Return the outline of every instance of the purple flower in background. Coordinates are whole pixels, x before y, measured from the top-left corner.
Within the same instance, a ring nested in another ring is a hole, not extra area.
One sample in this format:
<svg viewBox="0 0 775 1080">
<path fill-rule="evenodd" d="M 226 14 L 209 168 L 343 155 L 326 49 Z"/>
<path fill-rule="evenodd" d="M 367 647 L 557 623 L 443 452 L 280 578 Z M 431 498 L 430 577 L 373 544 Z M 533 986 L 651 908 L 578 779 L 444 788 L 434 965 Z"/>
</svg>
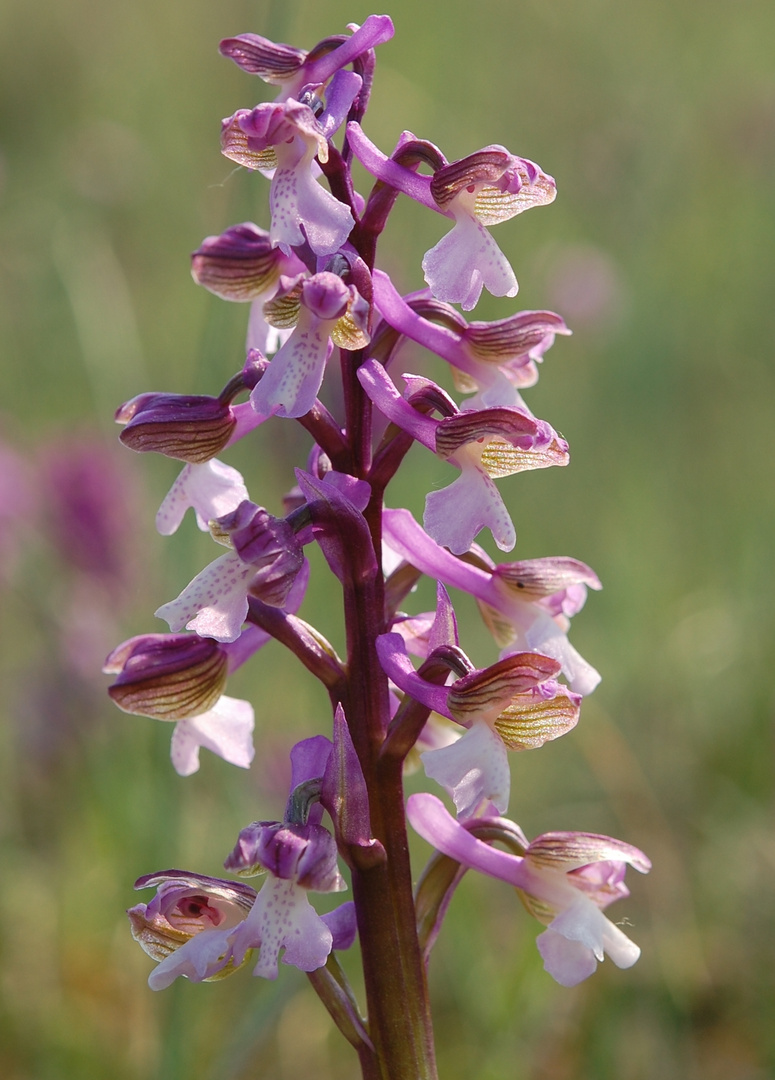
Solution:
<svg viewBox="0 0 775 1080">
<path fill-rule="evenodd" d="M 35 521 L 38 513 L 40 496 L 38 492 L 33 469 L 23 456 L 7 442 L 0 440 L 0 582 L 10 578 L 23 544 L 24 534 Z"/>
<path fill-rule="evenodd" d="M 36 486 L 49 541 L 65 564 L 84 578 L 90 578 L 115 596 L 134 584 L 132 571 L 134 559 L 130 556 L 136 497 L 131 477 L 125 471 L 124 462 L 106 451 L 104 443 L 95 437 L 57 439 L 44 449 L 37 477 L 28 476 L 31 486 L 27 495 L 31 500 Z M 7 479 L 12 480 L 13 471 L 9 471 Z"/>
<path fill-rule="evenodd" d="M 525 846 L 523 857 L 502 851 L 476 838 L 464 825 L 452 817 L 434 795 L 422 793 L 410 796 L 406 810 L 413 828 L 439 851 L 470 869 L 474 869 L 517 887 L 529 911 L 548 927 L 536 941 L 547 971 L 562 985 L 573 986 L 590 976 L 606 953 L 620 969 L 634 965 L 641 950 L 615 925 L 603 915 L 603 909 L 616 900 L 630 895 L 622 879 L 628 863 L 643 874 L 650 870 L 650 861 L 639 849 L 610 837 L 587 833 L 560 832 L 543 834 Z M 504 822 L 504 835 L 520 831 L 509 822 Z M 499 819 L 490 819 L 488 823 L 497 826 Z"/>
</svg>

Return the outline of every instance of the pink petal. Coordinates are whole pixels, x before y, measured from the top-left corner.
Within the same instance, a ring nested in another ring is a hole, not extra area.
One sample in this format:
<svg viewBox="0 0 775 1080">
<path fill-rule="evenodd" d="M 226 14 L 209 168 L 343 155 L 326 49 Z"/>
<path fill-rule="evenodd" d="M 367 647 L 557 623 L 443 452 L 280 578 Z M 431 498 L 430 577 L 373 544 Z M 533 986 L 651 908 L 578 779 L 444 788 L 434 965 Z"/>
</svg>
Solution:
<svg viewBox="0 0 775 1080">
<path fill-rule="evenodd" d="M 485 723 L 475 723 L 460 739 L 450 745 L 420 754 L 427 777 L 437 781 L 453 798 L 459 820 L 473 816 L 484 801 L 492 801 L 500 814 L 508 807 L 510 787 L 510 774 L 506 747 L 496 732 Z"/>
<path fill-rule="evenodd" d="M 602 679 L 595 668 L 586 661 L 570 643 L 565 632 L 550 615 L 539 614 L 526 631 L 525 638 L 529 648 L 539 650 L 562 664 L 562 672 L 568 681 L 571 690 L 585 696 L 593 692 Z M 511 647 L 508 652 L 514 651 Z"/>
<path fill-rule="evenodd" d="M 331 324 L 322 322 L 302 307 L 299 316 L 299 322 L 293 334 L 276 354 L 263 377 L 251 394 L 251 404 L 259 415 L 265 417 L 275 414 L 291 418 L 301 417 L 312 408 L 323 379 L 326 362 L 333 349 L 328 333 Z"/>
<path fill-rule="evenodd" d="M 186 627 L 205 637 L 211 637 L 218 641 L 233 642 L 239 637 L 248 610 L 247 593 L 248 584 L 256 572 L 255 567 L 245 564 L 234 551 L 229 551 L 205 568 L 181 593 L 177 598 L 157 609 L 156 616 L 167 621 L 172 631 L 179 631 Z"/>
<path fill-rule="evenodd" d="M 311 248 L 319 256 L 335 254 L 345 242 L 355 223 L 349 208 L 337 199 L 314 179 L 311 171 L 299 171 L 296 181 L 297 208 L 304 232 Z"/>
<path fill-rule="evenodd" d="M 263 886 L 245 922 L 234 932 L 233 945 L 236 963 L 241 962 L 248 948 L 260 947 L 259 960 L 253 974 L 270 979 L 277 978 L 280 948 L 286 948 L 285 961 L 306 971 L 314 970 L 324 965 L 332 947 L 333 937 L 331 931 L 310 905 L 307 897 L 306 890 L 292 881 L 269 877 Z"/>
<path fill-rule="evenodd" d="M 496 543 L 501 550 L 512 550 L 516 541 L 515 529 L 498 489 L 486 472 L 466 459 L 461 452 L 458 456 L 462 466 L 461 475 L 450 485 L 442 490 L 430 492 L 426 498 L 423 523 L 429 535 L 442 546 L 448 548 L 455 554 L 462 554 L 468 551 L 474 539 L 483 528 L 489 527 Z"/>
<path fill-rule="evenodd" d="M 221 962 L 230 949 L 228 938 L 232 932 L 231 928 L 207 930 L 200 932 L 164 959 L 151 973 L 148 980 L 149 987 L 153 990 L 166 989 L 177 977 L 186 977 L 194 981 L 203 981 L 224 966 Z"/>
<path fill-rule="evenodd" d="M 460 303 L 464 310 L 475 308 L 484 286 L 495 296 L 515 296 L 518 290 L 517 280 L 509 263 L 485 227 L 468 213 L 460 213 L 453 228 L 425 255 L 422 265 L 426 281 L 437 299 L 450 303 Z"/>
<path fill-rule="evenodd" d="M 171 753 L 172 762 L 179 775 L 190 775 L 199 769 L 199 748 L 204 747 L 230 763 L 243 768 L 249 768 L 254 756 L 252 737 L 254 726 L 254 711 L 249 702 L 223 695 L 213 709 L 203 714 L 180 721 L 176 725 L 172 738 Z"/>
<path fill-rule="evenodd" d="M 157 514 L 156 521 L 157 530 L 163 535 L 170 535 L 177 531 L 189 506 L 195 510 L 198 527 L 203 531 L 208 531 L 208 522 L 232 511 L 249 496 L 241 474 L 235 469 L 213 458 L 204 464 L 189 464 L 184 467 L 163 502 Z"/>
<path fill-rule="evenodd" d="M 448 688 L 438 686 L 427 681 L 418 675 L 407 653 L 405 642 L 399 633 L 391 633 L 377 637 L 376 647 L 381 666 L 390 679 L 398 688 L 429 708 L 451 719 L 447 706 Z"/>
<path fill-rule="evenodd" d="M 549 926 L 549 930 L 571 942 L 582 944 L 600 962 L 606 953 L 619 968 L 627 968 L 633 965 L 640 956 L 640 949 L 621 930 L 608 920 L 592 901 L 584 897 L 580 898 L 559 913 Z M 573 958 L 573 964 L 568 964 L 571 971 L 578 962 L 578 951 L 568 951 L 567 956 Z M 556 943 L 552 943 L 556 955 L 562 953 Z M 561 968 L 561 972 L 567 976 L 571 972 Z M 554 971 L 549 972 L 556 978 Z"/>
<path fill-rule="evenodd" d="M 521 889 L 531 880 L 524 868 L 524 859 L 497 849 L 476 838 L 446 810 L 441 800 L 428 793 L 416 793 L 407 799 L 407 816 L 414 830 L 438 850 L 456 860 L 468 868 L 477 870 Z"/>
<path fill-rule="evenodd" d="M 381 364 L 369 358 L 358 370 L 358 377 L 366 393 L 387 419 L 395 423 L 432 451 L 436 451 L 436 429 L 439 423 L 420 413 L 412 407 L 400 393 Z"/>
<path fill-rule="evenodd" d="M 593 951 L 580 942 L 568 940 L 560 934 L 551 929 L 546 929 L 535 941 L 544 962 L 544 968 L 559 984 L 568 987 L 575 986 L 594 973 L 598 964 Z"/>
</svg>

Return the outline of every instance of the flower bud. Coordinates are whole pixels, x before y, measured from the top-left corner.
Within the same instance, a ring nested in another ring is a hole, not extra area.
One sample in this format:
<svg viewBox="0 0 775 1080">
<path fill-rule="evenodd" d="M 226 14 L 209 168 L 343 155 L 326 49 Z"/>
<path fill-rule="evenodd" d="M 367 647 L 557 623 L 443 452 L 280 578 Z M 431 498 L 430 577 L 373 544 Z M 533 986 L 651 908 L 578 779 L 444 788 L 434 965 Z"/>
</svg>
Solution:
<svg viewBox="0 0 775 1080">
<path fill-rule="evenodd" d="M 506 657 L 487 668 L 475 671 L 456 681 L 449 690 L 448 705 L 450 716 L 465 726 L 476 720 L 494 721 L 511 703 L 514 698 L 557 674 L 560 669 L 559 661 L 538 653 L 522 652 Z"/>
<path fill-rule="evenodd" d="M 154 451 L 188 463 L 202 464 L 214 457 L 229 441 L 236 425 L 236 419 L 229 404 L 218 398 L 201 395 L 182 395 L 158 393 L 146 393 L 137 396 L 121 406 L 115 414 L 116 422 L 127 425 L 120 435 L 120 442 L 138 452 Z"/>
<path fill-rule="evenodd" d="M 217 524 L 218 530 L 226 536 L 243 562 L 255 567 L 258 572 L 250 585 L 250 594 L 273 606 L 284 606 L 291 588 L 304 563 L 303 548 L 287 521 L 273 517 L 265 509 L 245 500 L 233 512 L 218 519 Z"/>
<path fill-rule="evenodd" d="M 192 255 L 192 276 L 197 283 L 221 298 L 233 301 L 251 301 L 263 294 L 277 281 L 284 266 L 288 261 L 279 248 L 273 247 L 268 233 L 249 222 L 229 227 L 220 235 L 207 237 Z"/>
<path fill-rule="evenodd" d="M 247 876 L 267 870 L 276 878 L 291 881 L 307 889 L 322 893 L 342 891 L 346 886 L 337 868 L 337 848 L 333 837 L 323 826 L 312 824 L 301 825 L 279 822 L 256 822 L 240 831 L 236 846 L 224 864 L 226 869 Z"/>
<path fill-rule="evenodd" d="M 115 703 L 125 712 L 171 721 L 176 721 L 205 713 L 212 708 L 222 695 L 227 675 L 227 654 L 216 641 L 193 634 L 157 635 L 139 635 L 119 645 L 108 657 L 103 668 L 104 673 L 119 675 L 107 691 Z"/>
</svg>

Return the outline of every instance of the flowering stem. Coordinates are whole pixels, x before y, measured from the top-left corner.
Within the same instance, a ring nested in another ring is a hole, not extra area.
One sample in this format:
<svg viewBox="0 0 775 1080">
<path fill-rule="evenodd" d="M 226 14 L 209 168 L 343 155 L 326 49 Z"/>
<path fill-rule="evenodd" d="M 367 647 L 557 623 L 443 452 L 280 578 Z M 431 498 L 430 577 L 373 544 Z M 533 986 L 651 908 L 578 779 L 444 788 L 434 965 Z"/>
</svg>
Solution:
<svg viewBox="0 0 775 1080">
<path fill-rule="evenodd" d="M 437 1076 L 425 970 L 418 944 L 405 820 L 401 760 L 379 758 L 389 720 L 387 679 L 377 657 L 375 639 L 384 629 L 384 593 L 381 573 L 377 572 L 362 580 L 346 580 L 344 597 L 348 650 L 348 675 L 347 698 L 343 704 L 370 798 L 371 834 L 383 844 L 387 859 L 375 865 L 353 867 L 352 875 L 368 1009 L 370 1035 L 374 1043 L 383 1080 L 433 1080 Z"/>
<path fill-rule="evenodd" d="M 378 1056 L 383 1080 L 436 1080 L 436 1070 L 425 974 L 416 933 L 406 832 L 404 827 L 403 794 L 399 768 L 392 767 L 393 776 L 387 776 L 388 767 L 370 769 L 372 776 L 381 773 L 377 782 L 367 783 L 376 796 L 371 802 L 372 831 L 384 846 L 387 856 L 386 863 L 363 871 L 353 870 L 353 889 L 357 912 L 369 1017 L 369 1028 Z"/>
<path fill-rule="evenodd" d="M 352 352 L 342 349 L 341 354 L 342 382 L 346 415 L 346 428 L 352 454 L 352 468 L 355 476 L 364 477 L 371 464 L 371 446 L 372 414 L 371 403 L 366 396 L 357 377 L 357 370 L 364 357 L 362 351 Z"/>
</svg>

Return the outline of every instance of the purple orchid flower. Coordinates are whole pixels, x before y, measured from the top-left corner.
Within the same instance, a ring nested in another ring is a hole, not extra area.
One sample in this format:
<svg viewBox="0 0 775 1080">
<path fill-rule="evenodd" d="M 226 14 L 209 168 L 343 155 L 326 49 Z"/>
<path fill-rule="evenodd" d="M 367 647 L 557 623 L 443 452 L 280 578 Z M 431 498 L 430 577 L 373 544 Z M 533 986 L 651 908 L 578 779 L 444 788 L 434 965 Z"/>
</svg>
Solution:
<svg viewBox="0 0 775 1080">
<path fill-rule="evenodd" d="M 445 359 L 451 366 L 456 389 L 462 393 L 477 392 L 471 403 L 474 407 L 515 406 L 530 414 L 519 393 L 519 389 L 533 385 L 538 379 L 537 365 L 554 342 L 556 334 L 567 335 L 571 333 L 560 316 L 548 311 L 522 311 L 506 319 L 489 322 L 468 322 L 452 307 L 430 298 L 427 291 L 402 297 L 383 270 L 375 269 L 373 274 L 374 302 L 385 321 L 402 335 Z"/>
<path fill-rule="evenodd" d="M 319 89 L 323 86 L 347 65 L 358 61 L 365 53 L 392 38 L 394 31 L 392 20 L 387 15 L 369 15 L 361 26 L 350 24 L 351 36 L 326 40 L 309 52 L 273 42 L 258 35 L 248 33 L 225 39 L 220 44 L 221 54 L 233 60 L 242 69 L 261 78 L 266 82 L 280 87 L 279 100 L 296 97 L 306 88 Z"/>
<path fill-rule="evenodd" d="M 301 273 L 304 269 L 303 261 L 293 254 L 288 255 L 279 247 L 274 246 L 268 232 L 249 221 L 243 221 L 241 225 L 234 225 L 215 237 L 206 237 L 191 256 L 191 276 L 196 283 L 222 299 L 243 302 L 265 301 L 274 295 L 282 274 L 291 275 Z"/>
<path fill-rule="evenodd" d="M 309 569 L 298 542 L 287 523 L 270 515 L 264 510 L 244 500 L 234 512 L 216 520 L 214 527 L 233 549 L 210 564 L 191 581 L 176 599 L 158 608 L 155 614 L 166 621 L 174 632 L 186 629 L 221 642 L 235 642 L 240 635 L 248 612 L 248 595 L 254 595 L 271 605 L 294 611 L 299 607 L 308 583 Z"/>
<path fill-rule="evenodd" d="M 150 903 L 137 905 L 127 910 L 133 937 L 147 954 L 160 964 L 175 956 L 180 949 L 204 934 L 198 948 L 189 949 L 182 965 L 178 956 L 178 973 L 196 981 L 226 977 L 238 969 L 231 960 L 218 967 L 218 956 L 223 936 L 244 920 L 255 902 L 256 891 L 246 884 L 175 870 L 170 870 L 142 876 L 134 883 L 137 890 L 156 886 L 157 891 Z M 150 988 L 160 989 L 169 984 L 164 978 L 158 979 L 159 968 L 155 968 L 149 979 Z M 214 949 L 201 948 L 202 943 L 214 945 Z"/>
<path fill-rule="evenodd" d="M 652 865 L 640 849 L 609 837 L 590 833 L 559 832 L 543 834 L 525 846 L 523 857 L 499 850 L 476 838 L 462 823 L 454 819 L 435 796 L 422 793 L 410 796 L 406 812 L 413 828 L 439 851 L 467 867 L 516 886 L 529 911 L 548 927 L 536 940 L 547 971 L 561 984 L 572 987 L 591 975 L 606 953 L 619 968 L 628 968 L 637 961 L 641 950 L 602 913 L 610 902 L 630 895 L 623 881 L 626 864 L 646 874 Z M 503 821 L 504 831 L 522 833 L 512 822 Z M 499 819 L 490 819 L 486 823 L 497 827 Z"/>
<path fill-rule="evenodd" d="M 386 510 L 383 515 L 384 541 L 395 552 L 422 572 L 474 596 L 505 652 L 527 649 L 539 651 L 559 661 L 572 692 L 584 695 L 591 693 L 600 681 L 600 676 L 571 645 L 567 637 L 568 615 L 580 609 L 585 593 L 583 586 L 602 587 L 592 569 L 579 561 L 565 558 L 532 560 L 540 581 L 532 590 L 521 587 L 519 579 L 510 580 L 508 569 L 474 565 L 455 556 L 435 542 L 419 525 L 407 510 Z M 553 614 L 551 597 L 559 591 L 567 598 L 566 611 L 559 615 Z M 565 591 L 572 586 L 574 590 L 569 594 Z"/>
<path fill-rule="evenodd" d="M 171 871 L 138 879 L 135 888 L 159 887 L 155 899 L 128 912 L 136 937 L 153 958 L 161 961 L 148 980 L 152 989 L 163 989 L 181 975 L 198 982 L 224 976 L 241 967 L 253 950 L 260 950 L 254 974 L 269 979 L 277 978 L 280 950 L 284 949 L 283 962 L 308 972 L 324 965 L 332 949 L 349 948 L 355 937 L 354 905 L 348 902 L 322 918 L 314 911 L 306 895 L 310 891 L 325 893 L 342 891 L 347 887 L 337 867 L 337 845 L 330 833 L 319 822 L 318 803 L 294 799 L 296 793 L 322 781 L 333 747 L 329 740 L 319 736 L 298 743 L 292 751 L 292 789 L 284 822 L 256 822 L 243 829 L 224 867 L 244 877 L 268 872 L 265 883 L 258 893 L 243 884 Z"/>
<path fill-rule="evenodd" d="M 353 285 L 346 285 L 338 275 L 326 271 L 310 276 L 300 275 L 294 278 L 282 278 L 275 298 L 264 306 L 264 316 L 269 323 L 282 327 L 296 324 L 292 333 L 273 358 L 267 371 L 251 392 L 251 405 L 260 418 L 276 415 L 292 418 L 303 416 L 312 409 L 323 379 L 326 363 L 334 344 L 351 349 L 364 347 L 369 341 L 367 330 L 369 307 Z"/>
<path fill-rule="evenodd" d="M 437 583 L 436 591 L 437 603 L 435 612 L 428 612 L 418 616 L 402 616 L 394 620 L 391 630 L 402 637 L 408 652 L 423 659 L 427 659 L 433 651 L 446 645 L 459 646 L 457 619 L 448 593 L 441 581 Z"/>
<path fill-rule="evenodd" d="M 171 746 L 172 762 L 179 775 L 190 775 L 199 769 L 199 750 L 204 747 L 232 764 L 248 769 L 254 757 L 252 738 L 254 726 L 254 709 L 247 701 L 230 697 L 223 693 L 227 676 L 272 639 L 256 626 L 247 626 L 232 644 L 224 644 L 193 634 L 150 634 L 133 637 L 116 647 L 105 660 L 103 672 L 118 676 L 108 691 L 114 702 L 125 712 L 174 723 Z"/>
<path fill-rule="evenodd" d="M 471 817 L 491 801 L 500 813 L 507 809 L 510 791 L 510 775 L 507 750 L 534 749 L 565 734 L 578 720 L 581 698 L 556 682 L 553 677 L 559 670 L 559 662 L 538 653 L 517 653 L 485 669 L 471 671 L 448 686 L 438 686 L 424 680 L 411 664 L 402 635 L 391 633 L 377 638 L 377 650 L 383 669 L 398 688 L 437 713 L 454 721 L 467 729 L 460 739 L 448 745 L 426 751 L 421 757 L 427 775 L 441 784 L 452 797 L 461 818 Z"/>
<path fill-rule="evenodd" d="M 407 389 L 402 397 L 382 365 L 369 359 L 358 369 L 358 377 L 367 394 L 385 416 L 443 459 L 460 468 L 462 474 L 450 487 L 431 492 L 426 498 L 424 524 L 427 531 L 436 541 L 456 554 L 466 553 L 482 528 L 489 528 L 498 547 L 510 551 L 516 542 L 516 533 L 510 516 L 493 479 L 523 471 L 567 462 L 567 444 L 562 440 L 564 451 L 557 453 L 557 435 L 548 425 L 515 408 L 503 407 L 460 412 L 443 390 L 429 380 L 405 374 Z M 447 413 L 440 421 L 418 411 L 413 405 L 426 400 Z"/>
<path fill-rule="evenodd" d="M 146 393 L 137 396 L 121 406 L 115 415 L 116 422 L 126 425 L 119 436 L 122 443 L 137 452 L 155 452 L 196 465 L 204 464 L 221 451 L 231 439 L 237 424 L 237 417 L 229 401 L 210 396 Z"/>
<path fill-rule="evenodd" d="M 345 242 L 354 224 L 351 209 L 318 184 L 313 166 L 316 155 L 322 163 L 328 161 L 328 144 L 326 132 L 308 105 L 290 100 L 282 102 L 261 104 L 252 110 L 242 109 L 223 121 L 221 139 L 222 151 L 226 157 L 250 169 L 274 169 L 270 190 L 271 225 L 269 234 L 272 244 L 278 246 L 286 255 L 306 241 L 317 256 L 327 256 L 336 253 Z"/>
<path fill-rule="evenodd" d="M 281 275 L 294 276 L 305 271 L 304 265 L 295 254 L 287 255 L 279 247 L 273 246 L 270 234 L 249 221 L 229 228 L 219 235 L 207 237 L 192 255 L 192 275 L 195 281 L 214 294 L 226 300 L 251 303 L 246 346 L 247 350 L 260 350 L 262 355 L 269 355 L 276 351 L 292 331 L 269 327 L 264 318 L 263 307 L 276 293 Z"/>
<path fill-rule="evenodd" d="M 123 404 L 115 413 L 116 422 L 125 426 L 120 436 L 121 443 L 138 452 L 153 451 L 197 466 L 209 463 L 221 449 L 236 442 L 260 424 L 261 420 L 248 403 L 232 404 L 239 394 L 254 388 L 268 368 L 269 362 L 258 350 L 249 348 L 243 368 L 226 385 L 218 396 L 153 393 L 141 394 Z M 184 471 L 165 502 L 159 531 L 175 531 L 188 505 L 196 505 L 200 499 L 208 510 L 217 505 L 230 488 L 244 489 L 240 475 L 215 461 L 209 469 Z M 206 521 L 198 513 L 200 528 L 207 529 Z"/>
<path fill-rule="evenodd" d="M 234 854 L 226 861 L 226 868 L 239 871 L 242 866 L 259 864 L 270 872 L 270 876 L 262 888 L 248 917 L 233 933 L 230 943 L 233 962 L 241 964 L 248 950 L 258 947 L 261 953 L 254 974 L 270 979 L 277 978 L 279 950 L 285 948 L 284 962 L 306 971 L 314 970 L 324 964 L 333 946 L 333 933 L 325 921 L 313 909 L 307 897 L 307 890 L 325 893 L 342 891 L 347 887 L 336 866 L 337 850 L 333 837 L 322 825 L 276 823 L 256 823 L 243 831 Z"/>
<path fill-rule="evenodd" d="M 426 281 L 437 298 L 448 303 L 460 303 L 464 310 L 471 310 L 478 302 L 483 286 L 495 296 L 515 296 L 518 290 L 518 284 L 512 268 L 485 227 L 502 222 L 534 206 L 545 205 L 555 200 L 556 188 L 554 180 L 532 162 L 512 155 L 504 147 L 495 145 L 436 170 L 431 181 L 431 193 L 439 209 L 454 218 L 455 226 L 436 246 L 426 253 L 422 264 Z"/>
<path fill-rule="evenodd" d="M 131 638 L 117 646 L 105 660 L 102 672 L 119 676 L 107 690 L 115 703 L 126 712 L 174 721 L 207 712 L 221 697 L 227 679 L 228 657 L 223 648 L 214 640 L 191 634 L 170 635 L 162 634 L 147 634 Z"/>
<path fill-rule="evenodd" d="M 281 275 L 294 275 L 304 271 L 304 266 L 295 254 L 287 254 L 273 244 L 269 233 L 249 221 L 230 227 L 219 235 L 206 237 L 191 257 L 191 272 L 195 281 L 209 291 L 223 299 L 240 302 L 266 301 L 274 294 Z"/>
<path fill-rule="evenodd" d="M 431 177 L 424 177 L 393 160 L 415 137 L 404 132 L 391 160 L 382 154 L 368 139 L 355 121 L 348 124 L 348 138 L 355 154 L 367 170 L 378 179 L 455 221 L 454 228 L 422 259 L 425 279 L 434 295 L 443 302 L 460 303 L 465 311 L 476 306 L 484 286 L 495 296 L 515 296 L 518 290 L 518 283 L 510 265 L 485 227 L 507 220 L 531 207 L 551 203 L 556 195 L 556 182 L 533 162 L 514 156 L 501 146 L 491 145 L 458 161 L 443 164 Z"/>
<path fill-rule="evenodd" d="M 157 886 L 157 893 L 149 905 L 140 904 L 128 910 L 133 937 L 158 964 L 147 979 L 151 990 L 165 989 L 179 976 L 195 982 L 216 980 L 234 973 L 248 961 L 256 947 L 261 951 L 254 974 L 271 979 L 277 978 L 279 951 L 284 948 L 283 962 L 309 972 L 323 965 L 332 949 L 347 949 L 355 939 L 354 905 L 351 901 L 322 916 L 317 916 L 306 897 L 307 887 L 319 891 L 331 891 L 300 885 L 293 876 L 285 878 L 272 874 L 259 892 L 244 883 L 173 870 L 140 877 L 134 887 L 140 889 Z M 274 837 L 279 847 L 292 836 L 299 848 L 305 846 L 294 833 Z M 292 874 L 292 857 L 287 857 L 282 869 Z M 305 829 L 317 837 L 317 826 Z M 308 841 L 305 848 L 314 850 L 314 842 Z"/>
</svg>

